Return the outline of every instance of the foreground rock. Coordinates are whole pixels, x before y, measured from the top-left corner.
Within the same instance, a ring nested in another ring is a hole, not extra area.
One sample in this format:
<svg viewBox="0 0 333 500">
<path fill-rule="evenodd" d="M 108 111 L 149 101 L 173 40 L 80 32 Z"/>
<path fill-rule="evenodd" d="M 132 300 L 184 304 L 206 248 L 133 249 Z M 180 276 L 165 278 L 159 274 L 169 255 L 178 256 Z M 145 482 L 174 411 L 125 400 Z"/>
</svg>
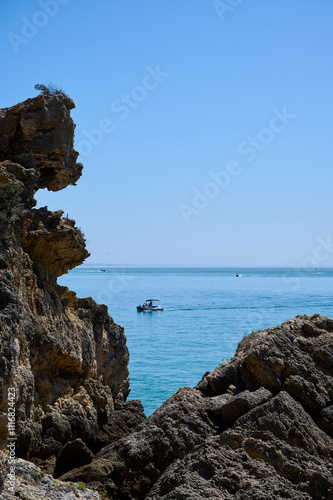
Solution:
<svg viewBox="0 0 333 500">
<path fill-rule="evenodd" d="M 47 474 L 34 464 L 25 460 L 19 459 L 16 464 L 15 487 L 11 486 L 10 480 L 6 477 L 6 460 L 0 467 L 0 475 L 2 472 L 4 479 L 4 484 L 1 493 L 1 500 L 8 500 L 16 499 L 27 500 L 39 500 L 43 499 L 52 500 L 75 500 L 79 499 L 94 500 L 101 500 L 100 494 L 86 487 L 85 483 L 72 483 L 64 482 L 53 479 L 51 475 Z"/>
<path fill-rule="evenodd" d="M 114 323 L 105 305 L 99 305 L 91 298 L 78 299 L 75 293 L 57 285 L 57 277 L 83 262 L 89 254 L 85 247 L 84 236 L 73 220 L 63 217 L 63 211 L 49 212 L 46 207 L 35 210 L 34 194 L 40 187 L 56 191 L 76 182 L 81 175 L 82 165 L 76 162 L 78 153 L 73 149 L 74 127 L 69 111 L 75 106 L 72 100 L 61 94 L 50 97 L 40 96 L 0 111 L 0 398 L 0 446 L 6 448 L 8 433 L 8 417 L 7 396 L 12 389 L 16 389 L 15 424 L 17 457 L 44 460 L 60 455 L 56 466 L 61 473 L 68 470 L 65 453 L 60 454 L 67 443 L 80 439 L 86 462 L 74 461 L 73 466 L 86 463 L 90 455 L 109 443 L 133 430 L 144 418 L 142 406 L 139 402 L 125 403 L 129 392 L 128 364 L 129 356 L 123 328 Z"/>
<path fill-rule="evenodd" d="M 115 499 L 219 499 L 224 498 L 283 499 L 333 499 L 333 436 L 332 432 L 333 378 L 333 320 L 316 315 L 311 317 L 301 316 L 248 338 L 241 342 L 234 360 L 219 367 L 213 372 L 206 374 L 195 389 L 183 388 L 170 398 L 132 434 L 102 449 L 90 464 L 73 470 L 64 475 L 62 479 L 76 481 L 85 479 L 93 485 L 103 486 L 109 497 Z"/>
</svg>

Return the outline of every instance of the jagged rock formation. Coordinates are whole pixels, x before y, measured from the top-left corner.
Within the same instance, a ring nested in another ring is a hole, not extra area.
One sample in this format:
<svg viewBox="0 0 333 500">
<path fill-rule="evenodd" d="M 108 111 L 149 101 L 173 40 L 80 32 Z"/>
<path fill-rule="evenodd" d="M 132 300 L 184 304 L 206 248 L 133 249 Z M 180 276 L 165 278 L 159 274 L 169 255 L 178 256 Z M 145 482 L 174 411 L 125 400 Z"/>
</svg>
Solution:
<svg viewBox="0 0 333 500">
<path fill-rule="evenodd" d="M 63 480 L 87 482 L 105 498 L 117 500 L 142 499 L 282 499 L 333 499 L 333 320 L 319 316 L 301 316 L 247 338 L 241 342 L 234 359 L 205 374 L 196 388 L 182 388 L 162 405 L 148 420 L 144 418 L 141 402 L 135 401 L 125 402 L 129 392 L 128 369 L 128 353 L 123 329 L 114 323 L 105 306 L 96 304 L 92 298 L 78 299 L 73 291 L 57 285 L 57 277 L 83 262 L 87 255 L 83 235 L 72 220 L 62 217 L 62 211 L 49 212 L 46 207 L 36 210 L 34 196 L 38 188 L 57 190 L 76 182 L 82 170 L 73 147 L 74 125 L 69 114 L 74 105 L 69 98 L 59 94 L 52 97 L 39 96 L 11 108 L 0 110 L 0 385 L 0 445 L 5 448 L 7 435 L 7 389 L 17 387 L 16 418 L 16 456 L 43 462 L 47 469 Z M 19 498 L 58 497 L 50 477 L 45 481 L 37 470 L 36 481 L 27 494 L 25 478 L 19 480 L 17 494 Z M 0 469 L 0 490 L 3 475 Z"/>
<path fill-rule="evenodd" d="M 35 209 L 34 193 L 41 187 L 56 191 L 76 182 L 81 175 L 82 165 L 76 162 L 78 153 L 73 149 L 74 127 L 69 111 L 75 106 L 71 99 L 59 94 L 52 97 L 39 96 L 12 107 L 0 110 L 0 366 L 0 431 L 1 447 L 6 446 L 7 430 L 7 391 L 9 387 L 17 387 L 16 417 L 17 457 L 45 459 L 58 456 L 67 443 L 80 438 L 84 447 L 90 448 L 85 454 L 87 460 L 104 445 L 128 433 L 145 417 L 140 402 L 125 403 L 129 392 L 128 365 L 129 356 L 123 328 L 114 323 L 105 306 L 96 304 L 92 298 L 78 299 L 75 293 L 57 285 L 56 278 L 84 261 L 88 254 L 82 232 L 75 225 L 75 221 L 62 217 L 62 211 L 50 212 L 47 208 Z M 61 460 L 61 454 L 57 464 L 59 471 L 68 470 Z"/>
<path fill-rule="evenodd" d="M 82 164 L 76 162 L 78 154 L 73 148 L 75 126 L 70 116 L 70 110 L 75 107 L 73 100 L 61 94 L 46 99 L 42 94 L 35 98 L 29 99 L 10 108 L 4 108 L 0 110 L 0 160 L 9 160 L 22 166 L 26 169 L 33 169 L 39 173 L 38 187 L 56 191 L 64 188 L 70 184 L 74 185 L 81 175 L 82 169 Z"/>
<path fill-rule="evenodd" d="M 206 374 L 195 388 L 183 388 L 170 398 L 133 433 L 102 449 L 90 464 L 73 470 L 61 477 L 67 480 L 88 480 L 93 485 L 103 485 L 110 498 L 119 499 L 215 499 L 227 498 L 246 499 L 333 499 L 333 320 L 316 315 L 311 317 L 301 316 L 244 340 L 241 344 L 233 360 Z"/>
</svg>

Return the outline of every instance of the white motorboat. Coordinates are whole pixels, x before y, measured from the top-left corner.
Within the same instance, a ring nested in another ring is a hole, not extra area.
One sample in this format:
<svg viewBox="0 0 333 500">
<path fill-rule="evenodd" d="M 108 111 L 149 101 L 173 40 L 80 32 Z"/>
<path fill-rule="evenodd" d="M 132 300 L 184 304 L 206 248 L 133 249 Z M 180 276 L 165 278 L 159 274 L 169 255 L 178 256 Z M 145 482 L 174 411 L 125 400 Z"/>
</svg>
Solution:
<svg viewBox="0 0 333 500">
<path fill-rule="evenodd" d="M 152 304 L 155 302 L 159 302 L 159 300 L 158 299 L 148 299 L 143 303 L 145 304 L 137 306 L 137 311 L 143 312 L 162 311 L 163 311 L 163 309 L 160 305 L 156 305 Z"/>
</svg>

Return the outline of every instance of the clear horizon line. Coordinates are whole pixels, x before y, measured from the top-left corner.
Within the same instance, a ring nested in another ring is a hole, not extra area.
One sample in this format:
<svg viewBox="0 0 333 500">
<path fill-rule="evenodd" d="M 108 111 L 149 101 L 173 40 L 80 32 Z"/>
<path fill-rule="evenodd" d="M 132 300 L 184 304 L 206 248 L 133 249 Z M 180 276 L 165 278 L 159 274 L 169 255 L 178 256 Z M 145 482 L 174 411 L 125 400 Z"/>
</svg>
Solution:
<svg viewBox="0 0 333 500">
<path fill-rule="evenodd" d="M 237 269 L 246 268 L 291 268 L 300 269 L 304 266 L 286 265 L 243 265 L 231 265 L 209 264 L 152 264 L 120 264 L 97 262 L 95 263 L 84 263 L 76 267 L 88 266 L 92 266 L 123 267 L 186 267 L 190 268 L 195 267 L 206 267 L 229 268 L 239 268 Z M 333 266 L 315 266 L 303 268 L 306 269 L 328 269 L 333 268 Z"/>
</svg>

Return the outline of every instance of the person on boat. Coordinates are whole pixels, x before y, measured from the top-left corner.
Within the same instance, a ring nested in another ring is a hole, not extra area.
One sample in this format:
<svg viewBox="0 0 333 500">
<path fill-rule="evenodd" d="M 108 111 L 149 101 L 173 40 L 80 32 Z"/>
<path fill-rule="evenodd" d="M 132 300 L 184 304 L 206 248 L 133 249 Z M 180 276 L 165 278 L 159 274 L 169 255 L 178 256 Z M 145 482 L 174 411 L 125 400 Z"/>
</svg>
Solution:
<svg viewBox="0 0 333 500">
<path fill-rule="evenodd" d="M 149 307 L 152 307 L 153 305 L 152 301 L 149 302 Z"/>
</svg>

